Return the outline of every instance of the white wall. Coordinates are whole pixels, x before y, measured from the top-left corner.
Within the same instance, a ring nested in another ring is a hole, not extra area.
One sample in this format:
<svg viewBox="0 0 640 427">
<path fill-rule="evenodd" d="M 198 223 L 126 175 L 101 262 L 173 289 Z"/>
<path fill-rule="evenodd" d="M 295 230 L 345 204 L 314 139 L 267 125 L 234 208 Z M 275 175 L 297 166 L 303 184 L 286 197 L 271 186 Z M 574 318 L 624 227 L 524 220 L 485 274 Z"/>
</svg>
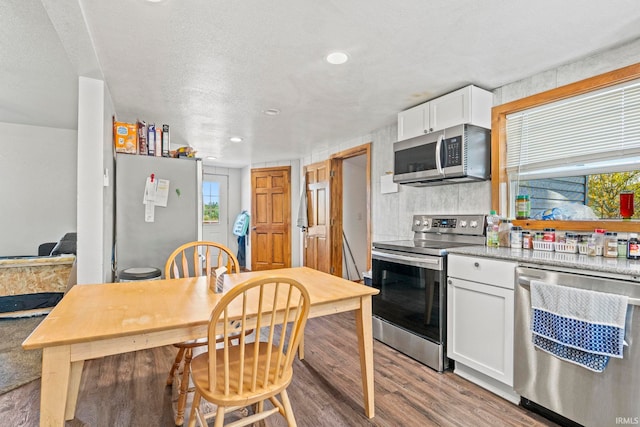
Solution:
<svg viewBox="0 0 640 427">
<path fill-rule="evenodd" d="M 113 281 L 115 277 L 115 273 L 112 269 L 112 255 L 114 246 L 115 220 L 115 155 L 113 143 L 113 138 L 112 121 L 115 114 L 115 111 L 108 87 L 105 86 L 104 90 L 103 109 L 103 175 L 105 170 L 107 177 L 103 177 L 103 186 L 105 182 L 107 185 L 102 187 L 103 199 L 103 252 L 102 256 L 103 262 L 103 272 L 104 282 L 109 282 Z"/>
<path fill-rule="evenodd" d="M 106 277 L 105 266 L 104 242 L 105 238 L 104 221 L 104 192 L 103 188 L 105 128 L 104 118 L 105 88 L 103 81 L 84 77 L 79 77 L 78 112 L 78 162 L 77 166 L 78 182 L 78 218 L 77 279 L 78 283 L 102 283 Z"/>
<path fill-rule="evenodd" d="M 37 255 L 38 244 L 46 242 L 57 242 L 66 232 L 76 232 L 76 196 L 77 132 L 73 130 L 5 123 L 0 123 L 0 236 L 0 256 L 25 255 Z"/>
</svg>

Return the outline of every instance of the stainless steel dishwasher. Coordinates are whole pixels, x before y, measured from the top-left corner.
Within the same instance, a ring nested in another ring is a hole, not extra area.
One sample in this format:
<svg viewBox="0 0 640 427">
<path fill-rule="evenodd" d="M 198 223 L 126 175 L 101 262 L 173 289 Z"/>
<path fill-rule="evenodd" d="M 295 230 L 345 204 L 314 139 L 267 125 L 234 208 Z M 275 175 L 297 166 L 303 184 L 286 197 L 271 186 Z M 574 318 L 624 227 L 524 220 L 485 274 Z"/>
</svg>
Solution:
<svg viewBox="0 0 640 427">
<path fill-rule="evenodd" d="M 570 270 L 555 271 L 533 266 L 517 267 L 517 283 L 515 297 L 514 388 L 522 398 L 521 405 L 536 410 L 548 410 L 563 417 L 574 422 L 587 426 L 616 426 L 629 424 L 634 425 L 640 424 L 640 306 L 640 276 L 599 277 L 597 272 Z M 603 372 L 597 373 L 555 357 L 543 351 L 535 349 L 532 343 L 530 323 L 531 302 L 530 289 L 530 280 L 539 280 L 543 282 L 608 293 L 627 295 L 629 299 L 625 339 L 628 344 L 624 349 L 623 359 L 612 358 Z"/>
</svg>

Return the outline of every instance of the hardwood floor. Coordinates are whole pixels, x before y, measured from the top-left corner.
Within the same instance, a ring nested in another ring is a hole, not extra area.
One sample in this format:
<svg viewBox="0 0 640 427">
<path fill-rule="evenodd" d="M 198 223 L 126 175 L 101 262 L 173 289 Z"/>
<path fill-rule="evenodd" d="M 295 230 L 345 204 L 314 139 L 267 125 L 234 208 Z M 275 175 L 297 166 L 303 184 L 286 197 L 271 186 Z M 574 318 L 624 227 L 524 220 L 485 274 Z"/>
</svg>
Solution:
<svg viewBox="0 0 640 427">
<path fill-rule="evenodd" d="M 294 379 L 288 390 L 298 425 L 302 427 L 379 426 L 395 427 L 400 426 L 556 426 L 552 422 L 508 402 L 450 372 L 440 374 L 378 342 L 374 341 L 375 387 L 376 416 L 370 420 L 364 416 L 360 373 L 353 313 L 345 313 L 308 320 L 305 338 L 305 360 L 294 363 Z M 67 427 L 138 426 L 174 426 L 170 390 L 164 383 L 176 351 L 170 346 L 103 358 L 85 362 L 77 410 L 75 419 L 67 423 Z M 21 426 L 38 426 L 40 380 L 36 381 L 0 396 L 0 417 L 4 425 Z M 263 422 L 264 427 L 285 426 L 284 419 L 276 414 Z"/>
</svg>

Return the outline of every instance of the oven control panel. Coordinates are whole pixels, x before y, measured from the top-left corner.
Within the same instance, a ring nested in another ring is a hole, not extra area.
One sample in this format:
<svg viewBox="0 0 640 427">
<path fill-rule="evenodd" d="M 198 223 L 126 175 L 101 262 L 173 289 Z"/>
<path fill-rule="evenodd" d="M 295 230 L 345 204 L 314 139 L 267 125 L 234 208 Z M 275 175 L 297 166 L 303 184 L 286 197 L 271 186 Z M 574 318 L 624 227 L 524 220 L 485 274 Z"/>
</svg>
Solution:
<svg viewBox="0 0 640 427">
<path fill-rule="evenodd" d="M 456 234 L 479 235 L 483 235 L 484 231 L 486 218 L 485 215 L 414 215 L 413 220 L 412 231 L 420 233 L 447 233 Z"/>
</svg>

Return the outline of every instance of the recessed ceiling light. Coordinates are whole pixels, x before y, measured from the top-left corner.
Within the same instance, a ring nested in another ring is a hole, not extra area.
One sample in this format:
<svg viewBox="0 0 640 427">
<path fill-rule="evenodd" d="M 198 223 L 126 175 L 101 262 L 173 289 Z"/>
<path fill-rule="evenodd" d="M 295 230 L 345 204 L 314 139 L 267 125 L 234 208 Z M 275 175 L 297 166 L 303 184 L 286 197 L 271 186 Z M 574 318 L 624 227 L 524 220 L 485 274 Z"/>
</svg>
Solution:
<svg viewBox="0 0 640 427">
<path fill-rule="evenodd" d="M 263 113 L 266 115 L 272 116 L 276 116 L 276 115 L 280 114 L 280 110 L 279 110 L 275 108 L 271 108 L 271 109 L 264 110 Z"/>
<path fill-rule="evenodd" d="M 217 158 L 212 156 L 208 156 L 207 159 L 208 160 L 216 160 Z"/>
<path fill-rule="evenodd" d="M 243 141 L 243 138 L 235 136 L 234 137 L 230 137 L 229 139 L 231 142 L 238 143 Z"/>
<path fill-rule="evenodd" d="M 347 54 L 343 52 L 333 52 L 329 54 L 328 54 L 326 58 L 327 62 L 334 65 L 338 65 L 343 64 L 347 62 L 349 58 Z"/>
</svg>

